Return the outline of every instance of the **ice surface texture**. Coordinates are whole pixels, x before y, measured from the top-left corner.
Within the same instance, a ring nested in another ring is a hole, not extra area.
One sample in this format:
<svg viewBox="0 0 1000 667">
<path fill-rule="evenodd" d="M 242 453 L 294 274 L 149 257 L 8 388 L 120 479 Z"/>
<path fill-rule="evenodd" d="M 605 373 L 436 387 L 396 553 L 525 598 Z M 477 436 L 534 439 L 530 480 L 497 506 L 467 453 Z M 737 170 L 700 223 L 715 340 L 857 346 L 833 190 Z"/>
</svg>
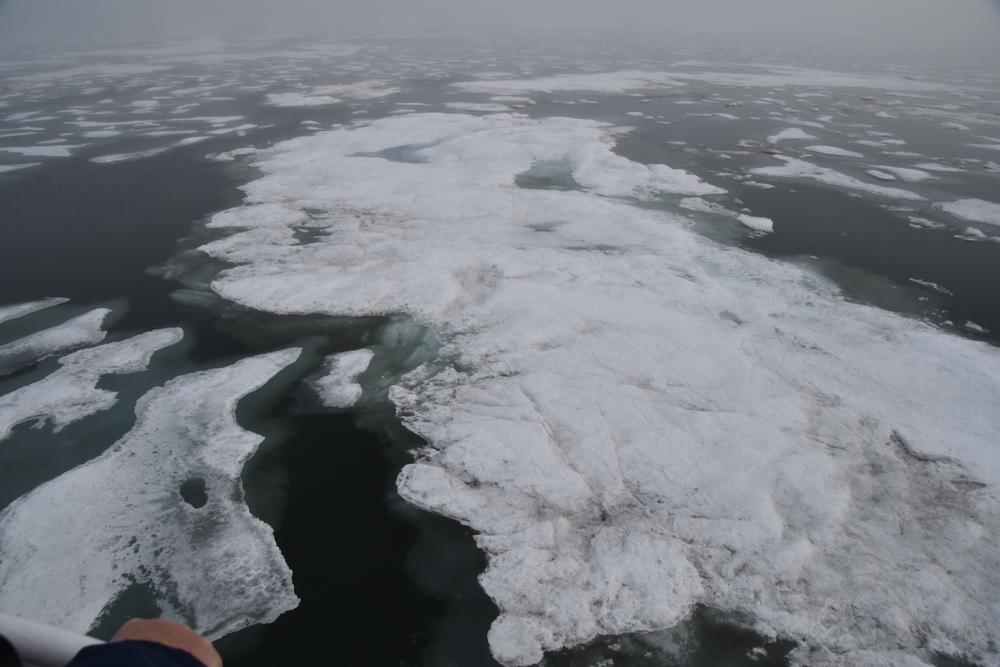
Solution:
<svg viewBox="0 0 1000 667">
<path fill-rule="evenodd" d="M 37 382 L 0 396 L 0 440 L 5 439 L 16 424 L 35 419 L 46 419 L 57 431 L 75 421 L 113 406 L 116 399 L 116 392 L 98 388 L 97 384 L 102 375 L 132 373 L 146 369 L 154 352 L 180 341 L 183 336 L 182 329 L 166 329 L 150 332 L 119 342 L 114 342 L 72 353 L 59 360 L 60 368 Z"/>
<path fill-rule="evenodd" d="M 103 328 L 104 321 L 111 311 L 105 308 L 98 308 L 71 319 L 61 324 L 14 341 L 0 347 L 0 376 L 11 372 L 23 366 L 65 351 L 102 341 L 106 334 Z"/>
<path fill-rule="evenodd" d="M 437 360 L 410 373 L 390 394 L 403 421 L 430 444 L 398 477 L 398 491 L 413 503 L 471 525 L 490 562 L 480 581 L 501 611 L 489 634 L 492 651 L 506 665 L 534 664 L 546 650 L 585 642 L 597 635 L 669 627 L 686 617 L 697 603 L 748 616 L 759 631 L 800 641 L 798 660 L 812 665 L 919 664 L 937 649 L 999 664 L 993 642 L 1000 640 L 1000 447 L 1000 357 L 995 348 L 941 332 L 923 323 L 843 300 L 832 286 L 798 268 L 704 239 L 690 230 L 681 217 L 635 204 L 659 191 L 697 195 L 712 187 L 669 167 L 640 165 L 613 154 L 614 129 L 595 120 L 412 113 L 289 141 L 262 155 L 263 178 L 246 186 L 247 205 L 218 215 L 212 224 L 236 229 L 203 250 L 232 264 L 212 285 L 219 294 L 254 308 L 279 313 L 371 314 L 405 312 L 437 329 L 444 345 Z M 518 188 L 517 176 L 540 164 L 566 164 L 578 188 Z M 312 243 L 299 244 L 293 229 L 307 223 L 319 232 Z M 421 160 L 389 160 L 407 147 Z"/>
<path fill-rule="evenodd" d="M 268 622 L 297 605 L 290 572 L 275 544 L 271 528 L 253 516 L 243 502 L 240 472 L 263 438 L 240 428 L 233 415 L 238 399 L 258 388 L 300 356 L 297 348 L 246 359 L 227 367 L 181 376 L 146 394 L 136 405 L 136 426 L 102 455 L 21 497 L 0 514 L 0 609 L 70 630 L 86 631 L 109 603 L 134 583 L 154 590 L 167 616 L 181 619 L 214 638 L 255 623 Z M 200 480 L 206 492 L 204 503 L 188 503 L 181 494 L 182 485 Z"/>
</svg>

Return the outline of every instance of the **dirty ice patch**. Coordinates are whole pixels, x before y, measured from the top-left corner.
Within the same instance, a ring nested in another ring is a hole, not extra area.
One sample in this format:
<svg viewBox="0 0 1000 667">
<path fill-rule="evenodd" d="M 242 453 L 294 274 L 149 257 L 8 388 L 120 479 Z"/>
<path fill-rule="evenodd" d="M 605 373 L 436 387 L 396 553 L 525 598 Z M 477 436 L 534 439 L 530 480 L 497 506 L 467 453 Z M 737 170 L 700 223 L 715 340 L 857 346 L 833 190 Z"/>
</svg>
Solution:
<svg viewBox="0 0 1000 667">
<path fill-rule="evenodd" d="M 546 651 L 583 643 L 598 636 L 671 627 L 701 604 L 740 616 L 764 634 L 796 640 L 800 665 L 929 663 L 935 650 L 985 661 L 1000 638 L 1000 453 L 1000 356 L 990 347 L 878 309 L 847 301 L 828 282 L 799 268 L 700 237 L 679 215 L 586 188 L 520 188 L 517 176 L 539 164 L 568 164 L 579 184 L 578 157 L 610 153 L 614 128 L 586 119 L 411 113 L 286 141 L 260 155 L 261 178 L 246 185 L 246 205 L 229 211 L 231 218 L 251 217 L 233 243 L 206 251 L 231 264 L 211 284 L 223 297 L 266 312 L 365 315 L 406 312 L 433 329 L 442 345 L 436 358 L 404 377 L 389 393 L 404 423 L 428 443 L 396 481 L 404 499 L 470 525 L 489 560 L 480 582 L 500 610 L 488 637 L 493 654 L 507 665 L 536 664 Z M 309 245 L 286 240 L 264 218 L 294 220 L 297 210 L 325 232 Z M 421 162 L 381 158 L 415 146 L 420 146 Z M 646 165 L 612 163 L 612 170 L 646 177 Z"/>
<path fill-rule="evenodd" d="M 67 303 L 69 299 L 61 297 L 51 297 L 35 301 L 10 305 L 0 307 L 0 323 L 22 317 L 32 313 L 47 309 L 62 304 Z"/>
<path fill-rule="evenodd" d="M 813 145 L 811 146 L 807 146 L 804 150 L 827 156 L 855 158 L 864 158 L 863 154 L 838 147 L 821 145 Z"/>
<path fill-rule="evenodd" d="M 1000 226 L 1000 204 L 979 199 L 964 199 L 951 202 L 934 204 L 934 207 L 955 217 L 966 221 Z"/>
<path fill-rule="evenodd" d="M 104 308 L 97 308 L 63 323 L 6 344 L 0 347 L 0 376 L 7 374 L 23 366 L 72 349 L 101 342 L 105 338 L 104 323 L 111 310 Z"/>
<path fill-rule="evenodd" d="M 876 185 L 855 178 L 846 174 L 802 160 L 785 156 L 777 155 L 773 158 L 783 161 L 785 164 L 781 166 L 755 168 L 750 170 L 751 175 L 767 177 L 811 180 L 835 187 L 865 192 L 882 197 L 918 201 L 925 199 L 920 195 L 904 189 Z"/>
<path fill-rule="evenodd" d="M 270 622 L 299 603 L 292 586 L 291 573 L 275 543 L 271 528 L 251 514 L 244 502 L 240 476 L 244 464 L 264 438 L 239 427 L 234 414 L 238 399 L 259 388 L 299 356 L 297 348 L 242 360 L 230 366 L 181 376 L 145 394 L 136 405 L 136 425 L 101 456 L 43 485 L 9 505 L 0 515 L 0 606 L 6 611 L 76 632 L 86 632 L 116 596 L 135 584 L 151 589 L 166 617 L 183 621 L 214 639 L 252 624 Z"/>
<path fill-rule="evenodd" d="M 103 375 L 132 373 L 145 370 L 154 352 L 181 341 L 183 334 L 181 329 L 166 329 L 145 333 L 123 341 L 108 343 L 69 354 L 59 360 L 60 368 L 38 381 L 0 397 L 0 441 L 8 437 L 13 427 L 21 423 L 40 420 L 50 425 L 57 431 L 74 422 L 114 406 L 117 396 L 115 392 L 98 388 L 97 383 Z"/>
<path fill-rule="evenodd" d="M 770 144 L 774 144 L 789 140 L 814 140 L 818 137 L 807 133 L 800 128 L 788 128 L 766 138 Z"/>
<path fill-rule="evenodd" d="M 311 385 L 326 407 L 335 408 L 344 408 L 353 406 L 362 395 L 362 387 L 357 381 L 358 376 L 366 370 L 375 353 L 368 349 L 362 349 L 333 355 L 325 360 L 320 377 L 312 381 Z"/>
</svg>

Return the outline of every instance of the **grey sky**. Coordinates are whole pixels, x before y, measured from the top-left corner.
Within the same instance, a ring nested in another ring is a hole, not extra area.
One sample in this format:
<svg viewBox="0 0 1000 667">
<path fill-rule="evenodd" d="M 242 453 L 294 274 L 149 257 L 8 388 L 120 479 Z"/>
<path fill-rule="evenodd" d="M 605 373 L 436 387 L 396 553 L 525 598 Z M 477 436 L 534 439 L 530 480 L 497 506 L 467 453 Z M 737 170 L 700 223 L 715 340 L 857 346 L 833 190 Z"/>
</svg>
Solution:
<svg viewBox="0 0 1000 667">
<path fill-rule="evenodd" d="M 744 37 L 805 46 L 811 43 L 849 48 L 885 45 L 927 53 L 987 51 L 1000 44 L 1000 14 L 997 10 L 998 0 L 168 0 L 0 0 L 0 35 L 11 37 L 47 37 L 64 40 L 121 42 L 196 33 L 218 37 L 303 31 L 357 34 L 379 30 L 431 30 L 635 28 L 673 34 L 680 33 Z"/>
</svg>

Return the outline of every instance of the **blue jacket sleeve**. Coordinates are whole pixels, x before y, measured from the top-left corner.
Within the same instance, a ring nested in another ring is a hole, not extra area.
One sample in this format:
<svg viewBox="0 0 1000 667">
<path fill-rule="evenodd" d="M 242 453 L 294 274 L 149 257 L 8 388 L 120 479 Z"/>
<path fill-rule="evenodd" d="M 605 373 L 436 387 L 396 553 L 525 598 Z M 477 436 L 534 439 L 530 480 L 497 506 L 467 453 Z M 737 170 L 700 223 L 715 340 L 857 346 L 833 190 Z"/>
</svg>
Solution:
<svg viewBox="0 0 1000 667">
<path fill-rule="evenodd" d="M 168 647 L 157 643 L 144 641 L 124 641 L 88 647 L 80 651 L 66 667 L 205 667 L 203 663 L 185 651 Z"/>
</svg>

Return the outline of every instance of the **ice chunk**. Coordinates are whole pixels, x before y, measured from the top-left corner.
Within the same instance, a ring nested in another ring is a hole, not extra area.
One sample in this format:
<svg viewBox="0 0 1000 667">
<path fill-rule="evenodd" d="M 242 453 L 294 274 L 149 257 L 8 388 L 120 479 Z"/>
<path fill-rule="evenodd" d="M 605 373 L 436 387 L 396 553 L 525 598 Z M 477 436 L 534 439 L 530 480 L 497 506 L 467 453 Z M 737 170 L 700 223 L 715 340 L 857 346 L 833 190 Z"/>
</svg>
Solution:
<svg viewBox="0 0 1000 667">
<path fill-rule="evenodd" d="M 740 223 L 749 228 L 759 232 L 768 233 L 773 232 L 773 221 L 769 218 L 753 216 L 745 214 L 740 214 L 737 219 Z"/>
<path fill-rule="evenodd" d="M 112 312 L 105 308 L 97 308 L 58 325 L 17 340 L 0 347 L 0 376 L 9 373 L 23 366 L 72 349 L 102 341 L 106 334 L 103 328 L 104 320 Z"/>
<path fill-rule="evenodd" d="M 946 173 L 962 173 L 965 171 L 959 168 L 934 162 L 926 162 L 915 165 L 916 168 L 921 170 Z"/>
<path fill-rule="evenodd" d="M 879 165 L 878 170 L 892 174 L 905 182 L 914 183 L 936 178 L 935 176 L 919 169 L 898 167 L 885 165 Z"/>
<path fill-rule="evenodd" d="M 211 284 L 216 293 L 247 306 L 267 312 L 369 315 L 405 312 L 436 330 L 442 346 L 436 358 L 401 379 L 389 392 L 400 417 L 429 444 L 396 481 L 404 499 L 470 525 L 489 560 L 481 581 L 500 611 L 489 637 L 493 653 L 509 665 L 536 662 L 543 651 L 584 643 L 601 634 L 663 629 L 702 604 L 740 615 L 768 633 L 800 642 L 803 665 L 930 662 L 933 648 L 949 642 L 972 662 L 994 656 L 1000 632 L 1000 448 L 1000 355 L 988 345 L 845 299 L 828 282 L 797 267 L 704 239 L 681 216 L 605 193 L 587 183 L 579 163 L 592 159 L 597 177 L 609 170 L 628 192 L 648 180 L 648 167 L 613 154 L 614 128 L 587 119 L 418 113 L 386 118 L 287 141 L 260 155 L 261 178 L 246 185 L 247 205 L 230 211 L 231 218 L 248 217 L 227 243 L 205 251 L 233 264 Z M 582 189 L 519 188 L 516 177 L 540 163 L 568 163 Z M 308 245 L 282 234 L 272 220 L 293 220 L 298 210 L 327 233 Z M 421 161 L 378 157 L 419 144 Z"/>
<path fill-rule="evenodd" d="M 495 103 L 482 103 L 460 102 L 450 102 L 443 105 L 447 108 L 460 111 L 481 112 L 487 112 L 491 113 L 511 111 L 511 108 L 503 104 Z"/>
<path fill-rule="evenodd" d="M 175 618 L 214 638 L 256 623 L 268 623 L 297 605 L 289 569 L 275 543 L 271 528 L 251 514 L 242 500 L 240 472 L 263 438 L 240 427 L 234 418 L 237 400 L 260 387 L 298 357 L 300 350 L 292 349 L 246 359 L 226 367 L 181 376 L 146 394 L 136 405 L 136 426 L 101 456 L 41 486 L 11 504 L 0 515 L 0 606 L 7 611 L 76 632 L 85 632 L 120 593 L 135 584 L 150 588 L 167 617 Z M 185 499 L 184 488 L 195 485 L 205 493 L 201 499 Z"/>
<path fill-rule="evenodd" d="M 71 156 L 74 149 L 83 147 L 83 145 L 38 145 L 27 147 L 11 147 L 13 146 L 0 147 L 0 152 L 8 152 L 17 154 L 28 157 L 67 157 Z"/>
<path fill-rule="evenodd" d="M 358 376 L 366 370 L 374 354 L 371 350 L 362 349 L 334 355 L 325 360 L 322 376 L 312 382 L 312 386 L 320 397 L 324 405 L 331 408 L 344 408 L 353 406 L 362 395 L 362 387 L 357 382 Z"/>
<path fill-rule="evenodd" d="M 103 155 L 90 158 L 90 161 L 97 164 L 108 164 L 145 158 L 154 156 L 170 150 L 173 146 L 162 147 L 127 153 Z"/>
<path fill-rule="evenodd" d="M 32 302 L 23 303 L 0 307 L 0 323 L 15 319 L 36 312 L 68 302 L 69 299 L 58 297 L 52 297 Z"/>
<path fill-rule="evenodd" d="M 956 217 L 966 221 L 1000 226 L 1000 204 L 979 199 L 961 199 L 953 202 L 937 203 L 934 207 Z"/>
<path fill-rule="evenodd" d="M 864 158 L 863 154 L 837 147 L 821 145 L 814 145 L 805 147 L 805 150 L 828 156 L 858 158 Z"/>
<path fill-rule="evenodd" d="M 868 183 L 834 170 L 816 165 L 806 161 L 790 157 L 778 155 L 774 158 L 785 162 L 784 166 L 753 168 L 750 173 L 759 176 L 768 176 L 778 178 L 792 178 L 813 180 L 827 185 L 865 192 L 879 196 L 889 198 L 921 201 L 925 198 L 907 190 L 876 185 Z"/>
<path fill-rule="evenodd" d="M 0 440 L 5 439 L 15 425 L 31 420 L 45 418 L 57 431 L 75 421 L 113 406 L 116 398 L 115 392 L 98 388 L 97 383 L 102 375 L 132 373 L 146 369 L 153 353 L 182 339 L 182 329 L 165 329 L 142 334 L 123 341 L 109 343 L 75 352 L 60 359 L 60 368 L 42 379 L 0 397 Z"/>
<path fill-rule="evenodd" d="M 330 96 L 318 95 L 311 95 L 303 93 L 289 92 L 287 93 L 276 93 L 268 94 L 266 99 L 268 104 L 272 106 L 283 107 L 306 107 L 327 106 L 342 103 L 342 99 Z"/>
<path fill-rule="evenodd" d="M 0 174 L 38 166 L 42 163 L 34 162 L 36 163 L 25 163 L 13 165 L 0 165 Z"/>
<path fill-rule="evenodd" d="M 767 139 L 768 142 L 773 144 L 788 140 L 814 140 L 818 137 L 809 134 L 799 128 L 787 128 L 774 135 L 769 136 Z"/>
<path fill-rule="evenodd" d="M 895 175 L 882 171 L 874 169 L 868 169 L 865 173 L 879 180 L 888 181 L 893 181 L 897 180 Z"/>
</svg>

